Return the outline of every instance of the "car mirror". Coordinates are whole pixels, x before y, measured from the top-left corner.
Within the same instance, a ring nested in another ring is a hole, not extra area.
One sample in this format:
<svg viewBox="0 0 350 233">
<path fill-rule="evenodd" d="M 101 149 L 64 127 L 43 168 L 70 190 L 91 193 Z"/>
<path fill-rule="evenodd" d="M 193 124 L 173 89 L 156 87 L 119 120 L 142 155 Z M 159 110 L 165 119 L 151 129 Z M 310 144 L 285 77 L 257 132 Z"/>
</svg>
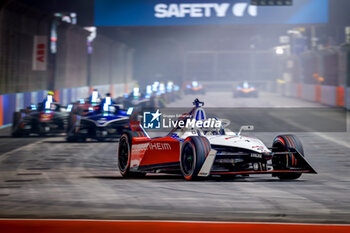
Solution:
<svg viewBox="0 0 350 233">
<path fill-rule="evenodd" d="M 243 127 L 242 125 L 237 135 L 240 135 L 242 131 L 250 131 L 254 130 L 254 126 L 252 125 L 244 125 Z"/>
</svg>

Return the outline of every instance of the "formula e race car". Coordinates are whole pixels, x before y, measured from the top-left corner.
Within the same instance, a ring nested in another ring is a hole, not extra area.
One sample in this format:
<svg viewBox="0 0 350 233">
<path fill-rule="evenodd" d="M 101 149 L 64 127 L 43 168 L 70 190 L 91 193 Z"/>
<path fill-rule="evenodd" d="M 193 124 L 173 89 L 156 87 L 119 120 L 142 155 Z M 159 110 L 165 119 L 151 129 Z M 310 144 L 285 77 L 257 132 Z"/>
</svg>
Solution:
<svg viewBox="0 0 350 233">
<path fill-rule="evenodd" d="M 14 112 L 13 116 L 12 131 L 12 136 L 16 137 L 27 136 L 32 134 L 36 134 L 40 136 L 51 134 L 55 134 L 64 133 L 67 122 L 68 115 L 65 111 L 65 108 L 63 108 L 57 103 L 53 102 L 49 102 L 45 107 L 43 103 L 36 105 L 32 105 L 26 109 L 23 109 L 18 112 Z"/>
<path fill-rule="evenodd" d="M 197 81 L 194 81 L 190 82 L 184 82 L 183 84 L 184 94 L 204 94 L 206 93 L 205 89 L 203 85 L 198 83 Z"/>
<path fill-rule="evenodd" d="M 83 102 L 75 104 L 70 106 L 70 114 L 68 119 L 67 134 L 66 141 L 84 141 L 89 138 L 95 139 L 101 141 L 103 141 L 108 138 L 118 138 L 123 131 L 124 125 L 129 122 L 129 117 L 131 114 L 133 109 L 131 108 L 127 111 L 122 109 L 121 106 L 112 103 L 110 97 L 108 97 L 109 101 L 104 101 L 98 105 L 87 102 Z"/>
<path fill-rule="evenodd" d="M 120 104 L 121 104 L 126 108 L 130 108 L 131 106 L 134 110 L 134 112 L 142 113 L 145 111 L 152 111 L 159 108 L 163 108 L 165 107 L 164 94 L 160 93 L 159 94 L 152 93 L 152 91 L 140 92 L 140 88 L 136 86 L 130 94 L 126 94 L 122 97 L 118 97 L 115 101 Z"/>
<path fill-rule="evenodd" d="M 316 173 L 304 156 L 303 146 L 298 138 L 293 135 L 279 135 L 273 140 L 271 148 L 267 148 L 262 141 L 258 139 L 241 135 L 242 130 L 252 130 L 254 126 L 242 126 L 239 132 L 235 133 L 224 127 L 225 125 L 218 126 L 219 120 L 212 118 L 206 118 L 206 113 L 202 107 L 204 103 L 197 100 L 194 103 L 195 107 L 187 114 L 182 115 L 178 120 L 178 127 L 175 127 L 169 134 L 164 137 L 156 138 L 150 138 L 139 122 L 130 122 L 128 130 L 124 132 L 119 141 L 118 158 L 118 167 L 123 177 L 137 177 L 144 176 L 148 173 L 160 172 L 165 173 L 181 173 L 187 181 L 205 177 L 212 175 L 230 176 L 254 174 L 270 174 L 284 180 L 297 179 L 304 173 Z M 214 121 L 214 127 L 203 128 L 206 121 Z"/>
<path fill-rule="evenodd" d="M 158 107 L 165 107 L 165 105 L 157 104 L 160 101 L 158 97 L 154 96 L 148 97 L 150 98 L 145 98 L 144 96 L 136 97 L 138 98 L 133 98 L 131 94 L 130 96 L 118 99 L 115 101 L 121 104 L 126 108 L 131 108 L 131 106 L 134 110 L 135 111 L 141 113 L 147 110 L 147 111 L 154 110 Z"/>
<path fill-rule="evenodd" d="M 236 87 L 233 91 L 233 97 L 258 97 L 258 90 L 253 86 L 249 84 L 249 83 L 245 81 L 246 82 L 244 82 Z"/>
</svg>

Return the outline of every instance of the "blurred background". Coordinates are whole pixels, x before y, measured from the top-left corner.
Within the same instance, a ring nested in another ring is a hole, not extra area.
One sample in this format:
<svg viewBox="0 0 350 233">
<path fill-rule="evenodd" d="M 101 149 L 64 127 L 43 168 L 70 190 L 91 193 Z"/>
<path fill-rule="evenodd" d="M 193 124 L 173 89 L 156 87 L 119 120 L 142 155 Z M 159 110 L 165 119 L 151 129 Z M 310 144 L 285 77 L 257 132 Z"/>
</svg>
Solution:
<svg viewBox="0 0 350 233">
<path fill-rule="evenodd" d="M 350 107 L 346 92 L 349 82 L 349 64 L 350 18 L 348 11 L 350 4 L 348 0 L 303 0 L 287 1 L 255 1 L 259 4 L 272 4 L 267 6 L 250 5 L 251 1 L 230 1 L 225 17 L 215 17 L 215 11 L 212 7 L 210 17 L 193 17 L 189 14 L 179 17 L 175 15 L 165 18 L 157 18 L 155 8 L 159 1 L 134 1 L 50 0 L 6 0 L 1 3 L 0 48 L 0 93 L 3 97 L 3 103 L 10 112 L 17 110 L 45 95 L 44 90 L 56 90 L 57 98 L 65 105 L 83 96 L 87 96 L 95 86 L 110 92 L 116 97 L 131 91 L 134 86 L 138 85 L 142 88 L 156 81 L 165 82 L 171 81 L 182 87 L 185 81 L 197 81 L 209 90 L 222 90 L 233 91 L 243 80 L 263 91 L 272 92 L 280 92 L 284 95 L 292 96 L 336 106 Z M 10 124 L 10 117 L 4 116 L 0 124 Z M 42 50 L 35 48 L 42 40 L 46 47 Z M 41 53 L 45 61 L 40 61 Z M 221 5 L 222 1 L 213 1 Z M 13 93 L 22 93 L 14 97 Z M 181 2 L 174 1 L 175 5 Z"/>
</svg>

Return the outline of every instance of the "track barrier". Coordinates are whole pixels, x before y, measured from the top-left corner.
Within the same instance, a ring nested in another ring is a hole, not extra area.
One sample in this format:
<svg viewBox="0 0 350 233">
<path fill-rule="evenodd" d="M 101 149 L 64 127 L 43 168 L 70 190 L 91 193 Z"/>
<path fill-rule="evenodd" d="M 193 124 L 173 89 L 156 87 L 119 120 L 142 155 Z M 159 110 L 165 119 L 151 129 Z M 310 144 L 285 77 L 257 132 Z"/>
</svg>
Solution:
<svg viewBox="0 0 350 233">
<path fill-rule="evenodd" d="M 11 124 L 12 120 L 13 112 L 18 111 L 27 107 L 32 104 L 36 104 L 42 101 L 45 97 L 47 93 L 47 90 L 41 90 L 41 91 L 21 93 L 10 94 L 0 95 L 0 127 L 6 125 Z M 113 97 L 123 96 L 125 87 L 129 87 L 133 88 L 136 84 L 134 82 L 127 84 L 122 84 L 102 85 L 91 87 L 86 86 L 73 88 L 67 88 L 56 90 L 54 90 L 54 97 L 61 105 L 65 106 L 71 103 L 80 99 L 85 98 L 89 96 L 91 91 L 96 88 L 101 94 L 103 96 L 107 93 L 111 93 Z"/>
<path fill-rule="evenodd" d="M 342 86 L 337 86 L 314 84 L 302 84 L 300 83 L 296 84 L 291 83 L 287 84 L 279 84 L 285 87 L 279 89 L 285 91 L 281 91 L 281 95 L 298 98 L 309 101 L 315 102 L 326 105 L 330 106 L 339 107 L 343 107 L 350 110 L 350 88 L 345 88 Z"/>
<path fill-rule="evenodd" d="M 0 96 L 0 126 L 4 125 L 3 124 L 3 98 L 4 97 Z"/>
<path fill-rule="evenodd" d="M 345 106 L 345 91 L 344 87 L 338 86 L 340 87 L 336 87 L 336 106 L 343 107 Z"/>
</svg>

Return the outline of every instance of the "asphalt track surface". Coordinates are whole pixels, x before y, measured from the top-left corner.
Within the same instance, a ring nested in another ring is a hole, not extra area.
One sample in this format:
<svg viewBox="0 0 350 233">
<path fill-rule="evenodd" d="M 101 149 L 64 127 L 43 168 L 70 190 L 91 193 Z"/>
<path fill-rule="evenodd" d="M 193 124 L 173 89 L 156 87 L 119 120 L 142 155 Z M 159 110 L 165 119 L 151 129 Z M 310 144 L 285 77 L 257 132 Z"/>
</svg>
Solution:
<svg viewBox="0 0 350 233">
<path fill-rule="evenodd" d="M 117 142 L 66 143 L 64 137 L 14 139 L 6 136 L 7 131 L 1 130 L 2 134 L 0 141 L 0 218 L 35 218 L 94 219 L 147 220 L 188 220 L 270 222 L 329 223 L 350 223 L 350 136 L 349 132 L 331 133 L 297 133 L 303 143 L 306 157 L 317 171 L 318 175 L 306 174 L 296 181 L 281 181 L 269 175 L 224 179 L 215 176 L 205 181 L 191 182 L 185 181 L 181 176 L 160 174 L 151 175 L 141 179 L 123 179 L 117 170 Z M 282 106 L 297 107 L 322 107 L 314 103 L 262 93 L 259 99 L 232 99 L 231 93 L 209 93 L 205 96 L 198 96 L 210 107 L 278 107 Z M 190 107 L 195 95 L 189 95 L 170 105 L 170 107 Z M 277 133 L 256 133 L 254 134 L 269 146 Z"/>
</svg>

